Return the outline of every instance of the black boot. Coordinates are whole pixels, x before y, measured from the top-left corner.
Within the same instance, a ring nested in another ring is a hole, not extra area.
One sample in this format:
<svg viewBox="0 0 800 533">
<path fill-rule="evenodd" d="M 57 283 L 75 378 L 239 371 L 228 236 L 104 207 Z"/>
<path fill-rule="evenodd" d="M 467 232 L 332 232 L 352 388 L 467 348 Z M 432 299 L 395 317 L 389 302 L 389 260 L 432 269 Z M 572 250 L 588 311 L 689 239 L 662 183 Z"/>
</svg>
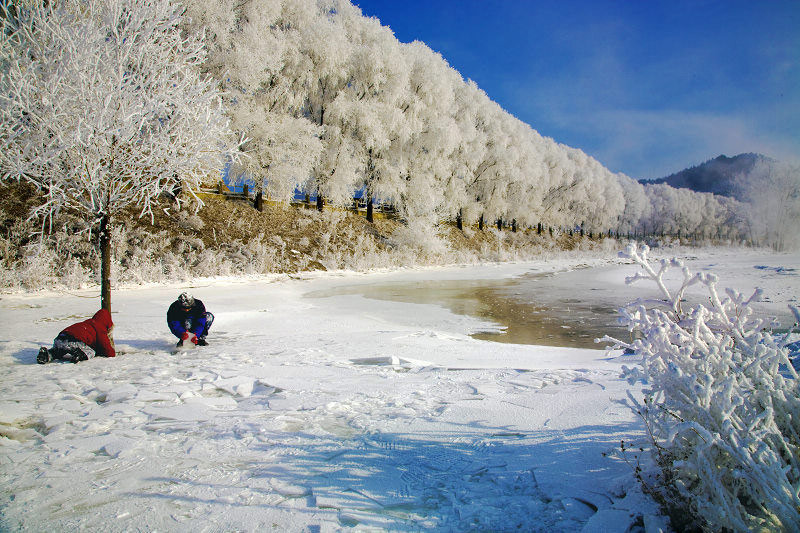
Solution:
<svg viewBox="0 0 800 533">
<path fill-rule="evenodd" d="M 208 343 L 204 337 L 199 337 L 198 340 L 197 345 L 200 346 L 207 346 Z"/>
<path fill-rule="evenodd" d="M 74 363 L 75 364 L 81 361 L 85 361 L 89 359 L 88 358 L 86 354 L 79 350 L 75 350 L 77 351 L 71 353 L 69 358 L 70 362 Z"/>
<path fill-rule="evenodd" d="M 45 364 L 53 360 L 49 352 L 49 350 L 45 347 L 41 347 L 37 355 L 36 360 L 38 364 Z"/>
</svg>

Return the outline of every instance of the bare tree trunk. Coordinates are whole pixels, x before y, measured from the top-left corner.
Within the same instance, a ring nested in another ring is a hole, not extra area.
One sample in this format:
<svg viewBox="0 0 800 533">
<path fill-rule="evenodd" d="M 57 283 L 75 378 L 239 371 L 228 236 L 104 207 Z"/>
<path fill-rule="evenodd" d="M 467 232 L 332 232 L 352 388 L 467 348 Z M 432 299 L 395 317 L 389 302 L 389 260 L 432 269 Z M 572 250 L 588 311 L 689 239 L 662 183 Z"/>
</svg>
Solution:
<svg viewBox="0 0 800 533">
<path fill-rule="evenodd" d="M 101 256 L 101 307 L 111 312 L 111 284 L 110 280 L 111 272 L 111 222 L 109 214 L 104 214 L 100 223 L 100 230 L 99 241 Z"/>
<path fill-rule="evenodd" d="M 366 180 L 365 195 L 367 204 L 366 220 L 371 223 L 374 223 L 373 208 L 373 195 L 372 184 L 375 179 L 375 164 L 373 158 L 373 150 L 370 148 L 368 152 L 369 156 L 365 172 Z"/>
<path fill-rule="evenodd" d="M 172 190 L 170 192 L 172 201 L 177 202 L 178 198 L 182 191 L 182 183 L 178 182 L 177 184 L 173 186 Z"/>
</svg>

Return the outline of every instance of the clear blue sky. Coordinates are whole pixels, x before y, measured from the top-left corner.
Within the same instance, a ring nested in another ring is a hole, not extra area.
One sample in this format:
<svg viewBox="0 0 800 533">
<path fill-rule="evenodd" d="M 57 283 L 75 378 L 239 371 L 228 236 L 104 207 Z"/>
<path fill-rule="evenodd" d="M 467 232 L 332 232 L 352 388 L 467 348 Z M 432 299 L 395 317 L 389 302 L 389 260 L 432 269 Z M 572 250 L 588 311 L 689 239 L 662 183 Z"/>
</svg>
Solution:
<svg viewBox="0 0 800 533">
<path fill-rule="evenodd" d="M 473 79 L 495 102 L 542 134 L 590 154 L 611 170 L 637 178 L 659 178 L 723 154 L 730 156 L 745 152 L 757 152 L 783 160 L 800 158 L 800 0 L 627 0 L 352 0 L 366 16 L 375 16 L 392 29 L 400 42 L 422 41 L 445 58 L 466 79 Z"/>
</svg>

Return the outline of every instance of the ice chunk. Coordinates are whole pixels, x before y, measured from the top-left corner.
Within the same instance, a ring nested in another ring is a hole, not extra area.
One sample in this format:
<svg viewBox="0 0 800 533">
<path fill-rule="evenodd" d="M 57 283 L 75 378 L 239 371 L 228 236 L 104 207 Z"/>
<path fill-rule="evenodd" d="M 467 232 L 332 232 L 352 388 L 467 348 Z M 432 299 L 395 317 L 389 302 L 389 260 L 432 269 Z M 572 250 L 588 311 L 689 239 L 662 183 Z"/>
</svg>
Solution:
<svg viewBox="0 0 800 533">
<path fill-rule="evenodd" d="M 37 431 L 29 427 L 25 428 L 2 424 L 0 424 L 0 445 L 3 442 L 2 437 L 20 442 L 24 442 L 30 440 L 34 440 L 40 438 L 41 436 Z"/>
<path fill-rule="evenodd" d="M 567 497 L 561 500 L 561 502 L 566 512 L 569 517 L 580 521 L 589 519 L 596 512 L 596 508 L 587 502 L 579 499 Z"/>
<path fill-rule="evenodd" d="M 189 422 L 194 421 L 204 421 L 213 417 L 215 413 L 209 412 L 207 406 L 197 403 L 190 403 L 171 407 L 161 407 L 149 406 L 144 408 L 143 411 L 155 419 L 164 419 Z"/>
<path fill-rule="evenodd" d="M 186 400 L 186 405 L 195 404 L 199 404 L 214 409 L 228 410 L 237 408 L 237 401 L 229 396 L 224 396 L 222 397 L 194 397 Z"/>
<path fill-rule="evenodd" d="M 630 531 L 634 519 L 629 511 L 613 509 L 605 509 L 599 511 L 592 516 L 581 531 L 581 533 L 612 533 L 616 532 L 623 533 Z"/>
<path fill-rule="evenodd" d="M 256 380 L 252 378 L 244 376 L 238 376 L 234 377 L 217 379 L 214 383 L 214 386 L 221 390 L 225 391 L 232 395 L 244 397 L 249 397 L 253 392 L 255 386 Z"/>
<path fill-rule="evenodd" d="M 105 394 L 105 402 L 121 402 L 133 398 L 137 395 L 138 389 L 137 387 L 131 384 L 123 384 L 112 389 Z"/>
<path fill-rule="evenodd" d="M 114 437 L 102 446 L 101 451 L 105 452 L 108 456 L 116 458 L 124 455 L 129 451 L 135 448 L 137 444 L 136 440 L 130 438 L 120 437 Z"/>
</svg>

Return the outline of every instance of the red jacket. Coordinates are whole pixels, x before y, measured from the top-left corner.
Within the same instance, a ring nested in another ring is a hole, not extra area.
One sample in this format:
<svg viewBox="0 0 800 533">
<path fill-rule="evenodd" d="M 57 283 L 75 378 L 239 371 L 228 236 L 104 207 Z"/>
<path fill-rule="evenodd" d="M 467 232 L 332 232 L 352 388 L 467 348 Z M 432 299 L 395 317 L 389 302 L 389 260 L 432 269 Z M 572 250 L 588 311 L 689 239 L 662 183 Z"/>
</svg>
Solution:
<svg viewBox="0 0 800 533">
<path fill-rule="evenodd" d="M 71 325 L 63 330 L 62 332 L 70 335 L 74 338 L 93 348 L 98 356 L 115 357 L 115 350 L 109 338 L 108 333 L 113 324 L 110 312 L 105 309 L 101 309 L 90 319 Z"/>
</svg>

